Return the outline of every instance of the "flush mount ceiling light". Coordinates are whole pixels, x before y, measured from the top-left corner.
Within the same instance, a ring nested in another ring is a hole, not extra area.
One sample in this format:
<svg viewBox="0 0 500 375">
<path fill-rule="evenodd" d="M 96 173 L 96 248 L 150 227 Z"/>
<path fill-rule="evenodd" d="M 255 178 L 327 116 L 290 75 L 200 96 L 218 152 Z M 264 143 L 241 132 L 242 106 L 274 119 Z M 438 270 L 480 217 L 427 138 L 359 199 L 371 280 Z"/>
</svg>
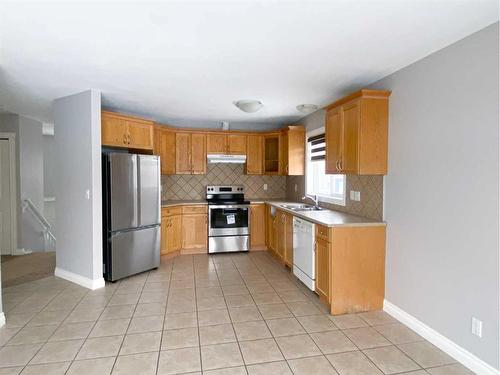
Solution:
<svg viewBox="0 0 500 375">
<path fill-rule="evenodd" d="M 310 113 L 316 111 L 318 108 L 318 106 L 313 104 L 301 104 L 300 106 L 299 104 L 296 108 L 299 112 L 306 113 Z"/>
<path fill-rule="evenodd" d="M 257 100 L 240 100 L 235 102 L 234 101 L 234 105 L 244 112 L 251 113 L 257 112 L 259 110 L 263 107 L 263 103 Z"/>
</svg>

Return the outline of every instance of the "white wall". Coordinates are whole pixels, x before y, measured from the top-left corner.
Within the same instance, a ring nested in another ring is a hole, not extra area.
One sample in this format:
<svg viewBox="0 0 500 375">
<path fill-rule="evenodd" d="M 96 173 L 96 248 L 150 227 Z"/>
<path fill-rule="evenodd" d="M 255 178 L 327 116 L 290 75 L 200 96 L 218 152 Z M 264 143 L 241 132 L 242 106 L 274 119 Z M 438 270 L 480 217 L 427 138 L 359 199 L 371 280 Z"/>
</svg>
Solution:
<svg viewBox="0 0 500 375">
<path fill-rule="evenodd" d="M 57 249 L 56 256 L 56 274 L 91 288 L 104 286 L 102 271 L 102 257 L 101 150 L 100 91 L 89 90 L 78 94 L 56 99 L 53 104 L 55 132 L 55 144 L 57 167 L 56 202 Z M 87 189 L 90 193 L 87 199 Z"/>
<path fill-rule="evenodd" d="M 20 188 L 21 202 L 25 199 L 30 199 L 38 210 L 43 214 L 44 209 L 43 147 L 42 123 L 38 121 L 21 116 L 19 116 L 20 169 Z M 21 247 L 27 249 L 34 251 L 45 251 L 45 244 L 43 234 L 43 228 L 31 212 L 27 210 L 22 213 Z"/>
<path fill-rule="evenodd" d="M 389 146 L 389 172 L 385 180 L 385 217 L 388 222 L 386 272 L 386 299 L 491 365 L 499 369 L 499 212 L 499 29 L 497 23 L 378 81 L 373 87 L 392 90 L 390 101 Z M 483 321 L 483 338 L 471 335 L 471 319 L 472 315 Z"/>
<path fill-rule="evenodd" d="M 37 208 L 43 213 L 44 204 L 43 199 L 44 190 L 43 163 L 42 123 L 38 121 L 14 114 L 2 114 L 0 117 L 0 132 L 11 132 L 16 134 L 16 167 L 17 205 L 18 211 L 17 215 L 18 223 L 18 248 L 23 248 L 35 251 L 44 251 L 43 229 L 30 212 L 22 212 L 22 201 L 27 198 L 31 199 Z"/>
</svg>

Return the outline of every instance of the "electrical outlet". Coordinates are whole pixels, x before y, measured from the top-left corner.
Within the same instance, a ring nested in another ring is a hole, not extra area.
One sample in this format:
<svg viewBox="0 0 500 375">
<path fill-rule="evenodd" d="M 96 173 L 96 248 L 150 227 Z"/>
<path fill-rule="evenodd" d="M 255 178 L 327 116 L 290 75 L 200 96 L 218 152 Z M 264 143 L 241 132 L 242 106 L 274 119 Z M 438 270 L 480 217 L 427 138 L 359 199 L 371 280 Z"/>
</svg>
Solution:
<svg viewBox="0 0 500 375">
<path fill-rule="evenodd" d="M 474 317 L 472 317 L 471 322 L 471 333 L 481 338 L 482 336 L 482 321 Z"/>
<path fill-rule="evenodd" d="M 268 184 L 266 182 L 263 186 L 263 188 L 266 192 L 268 188 Z"/>
<path fill-rule="evenodd" d="M 360 192 L 358 191 L 353 191 L 351 190 L 349 194 L 349 196 L 350 200 L 355 201 L 360 201 Z"/>
</svg>

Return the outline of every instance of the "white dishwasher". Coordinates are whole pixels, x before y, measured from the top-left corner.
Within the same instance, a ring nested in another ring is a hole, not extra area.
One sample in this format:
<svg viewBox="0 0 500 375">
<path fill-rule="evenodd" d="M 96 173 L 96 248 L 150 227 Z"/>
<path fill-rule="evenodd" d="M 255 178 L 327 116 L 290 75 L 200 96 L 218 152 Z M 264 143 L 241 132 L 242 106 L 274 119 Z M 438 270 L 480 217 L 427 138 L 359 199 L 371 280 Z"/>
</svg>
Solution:
<svg viewBox="0 0 500 375">
<path fill-rule="evenodd" d="M 310 289 L 314 291 L 315 287 L 315 224 L 305 220 L 295 217 L 293 219 L 293 273 L 298 278 Z"/>
</svg>

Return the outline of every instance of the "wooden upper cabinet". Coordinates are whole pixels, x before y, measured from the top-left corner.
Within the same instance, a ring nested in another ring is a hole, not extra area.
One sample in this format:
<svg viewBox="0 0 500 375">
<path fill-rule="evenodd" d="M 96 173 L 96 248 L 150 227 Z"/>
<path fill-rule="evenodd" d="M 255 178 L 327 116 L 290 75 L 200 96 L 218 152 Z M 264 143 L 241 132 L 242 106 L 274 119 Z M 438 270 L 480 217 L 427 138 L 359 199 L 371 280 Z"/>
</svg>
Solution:
<svg viewBox="0 0 500 375">
<path fill-rule="evenodd" d="M 253 175 L 261 175 L 263 170 L 263 159 L 262 161 L 263 154 L 263 137 L 260 135 L 247 135 L 247 149 L 246 174 Z"/>
<path fill-rule="evenodd" d="M 251 249 L 257 249 L 265 246 L 265 239 L 266 225 L 265 214 L 266 216 L 265 204 L 250 204 L 250 232 Z"/>
<path fill-rule="evenodd" d="M 206 135 L 202 133 L 191 133 L 191 174 L 205 174 L 206 172 L 207 155 L 206 148 Z"/>
<path fill-rule="evenodd" d="M 175 150 L 176 156 L 176 174 L 191 174 L 191 134 L 186 132 L 176 132 L 176 146 Z"/>
<path fill-rule="evenodd" d="M 159 152 L 161 164 L 161 174 L 167 175 L 168 174 L 176 174 L 176 132 L 166 129 L 162 129 L 156 131 L 158 132 L 157 139 Z"/>
<path fill-rule="evenodd" d="M 305 135 L 305 128 L 302 126 L 296 125 L 298 126 L 289 126 L 282 132 L 281 141 L 281 164 L 280 162 L 281 169 L 280 174 L 287 175 L 304 175 L 305 171 L 305 146 L 306 142 Z"/>
<path fill-rule="evenodd" d="M 388 104 L 390 92 L 383 90 L 361 90 L 326 107 L 326 173 L 335 174 L 381 175 L 387 174 L 388 132 Z"/>
<path fill-rule="evenodd" d="M 325 141 L 326 145 L 325 162 L 326 173 L 331 174 L 341 173 L 340 165 L 342 136 L 341 108 L 337 107 L 332 109 L 326 113 Z"/>
<path fill-rule="evenodd" d="M 134 149 L 153 150 L 154 130 L 153 122 L 149 121 L 122 115 L 117 113 L 103 111 L 101 115 L 101 143 L 105 146 L 122 147 Z"/>
<path fill-rule="evenodd" d="M 243 134 L 228 134 L 227 137 L 227 145 L 228 143 L 227 149 L 229 154 L 244 155 L 246 155 L 247 151 L 247 136 Z"/>
<path fill-rule="evenodd" d="M 127 134 L 127 126 L 126 121 L 124 118 L 116 116 L 106 112 L 102 112 L 101 119 L 101 139 L 102 145 L 120 147 L 127 147 L 128 143 Z"/>
<path fill-rule="evenodd" d="M 153 124 L 136 121 L 127 121 L 128 134 L 128 138 L 129 142 L 128 147 L 134 149 L 153 150 Z"/>
<path fill-rule="evenodd" d="M 214 133 L 210 133 L 208 134 L 207 135 L 207 153 L 212 154 L 223 154 L 227 153 L 227 135 L 225 134 Z"/>
</svg>

